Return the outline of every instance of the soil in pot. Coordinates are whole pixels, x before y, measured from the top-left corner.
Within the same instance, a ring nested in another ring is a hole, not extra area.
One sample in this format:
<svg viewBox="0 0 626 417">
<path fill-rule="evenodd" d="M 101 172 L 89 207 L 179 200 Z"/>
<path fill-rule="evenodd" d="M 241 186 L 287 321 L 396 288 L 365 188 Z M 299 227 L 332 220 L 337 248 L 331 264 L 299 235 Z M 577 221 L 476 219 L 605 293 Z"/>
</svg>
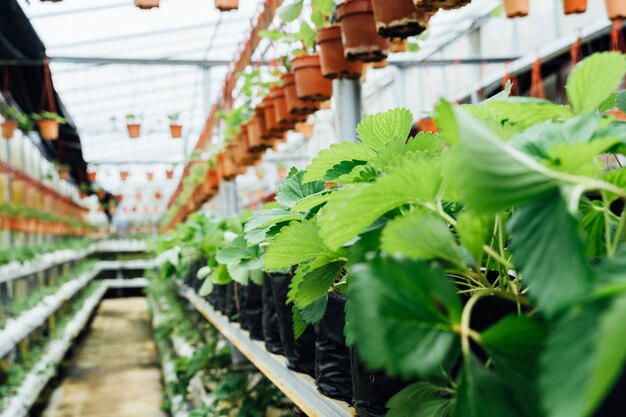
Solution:
<svg viewBox="0 0 626 417">
<path fill-rule="evenodd" d="M 363 64 L 359 61 L 350 61 L 346 59 L 342 41 L 341 27 L 338 24 L 320 29 L 317 38 L 322 73 L 324 77 L 331 79 L 359 79 L 363 71 Z"/>
<path fill-rule="evenodd" d="M 1 123 L 2 138 L 6 139 L 11 139 L 14 135 L 15 130 L 16 130 L 18 125 L 16 121 L 12 120 L 8 120 Z"/>
<path fill-rule="evenodd" d="M 316 326 L 316 334 L 315 378 L 318 389 L 323 395 L 335 399 L 350 402 L 353 396 L 349 350 L 346 344 L 344 335 L 345 319 L 345 309 L 346 297 L 331 291 L 328 295 L 327 310 L 322 320 Z"/>
<path fill-rule="evenodd" d="M 406 38 L 412 36 L 419 35 L 427 29 L 431 14 L 427 12 L 422 12 L 415 7 L 413 0 L 398 0 L 392 3 L 388 0 L 371 0 L 373 8 L 377 30 L 380 35 L 386 38 Z"/>
<path fill-rule="evenodd" d="M 215 304 L 212 306 L 218 311 L 224 313 L 226 309 L 227 286 L 228 285 L 214 285 L 214 292 L 216 292 L 215 299 Z"/>
<path fill-rule="evenodd" d="M 410 383 L 399 378 L 394 378 L 390 377 L 383 372 L 374 372 L 369 370 L 359 358 L 355 348 L 350 348 L 350 356 L 352 373 L 353 395 L 353 404 L 355 408 L 357 417 L 385 417 L 388 410 L 386 407 L 387 402 L 396 394 L 404 388 Z"/>
<path fill-rule="evenodd" d="M 245 330 L 249 330 L 248 318 L 246 308 L 245 309 L 248 292 L 248 286 L 244 286 L 237 283 L 235 283 L 235 300 L 236 302 L 238 322 L 240 323 L 241 329 Z"/>
<path fill-rule="evenodd" d="M 264 340 L 263 325 L 263 286 L 262 286 L 250 281 L 247 287 L 247 293 L 244 305 L 245 312 L 246 312 L 248 328 L 251 339 L 260 341 Z"/>
<path fill-rule="evenodd" d="M 524 17 L 528 15 L 529 7 L 529 0 L 504 0 L 504 7 L 507 17 L 512 18 L 520 17 Z"/>
<path fill-rule="evenodd" d="M 293 330 L 293 320 L 292 303 L 288 304 L 286 302 L 292 276 L 288 274 L 271 274 L 270 277 L 278 321 L 282 344 L 287 358 L 287 367 L 294 371 L 307 374 L 313 377 L 315 376 L 315 332 L 313 327 L 309 326 L 304 333 L 296 340 Z"/>
<path fill-rule="evenodd" d="M 288 110 L 290 114 L 305 116 L 318 110 L 320 105 L 319 102 L 308 101 L 308 102 L 299 99 L 296 89 L 295 75 L 292 73 L 288 73 L 281 76 L 285 90 L 285 97 Z"/>
<path fill-rule="evenodd" d="M 614 20 L 622 20 L 626 19 L 626 3 L 622 0 L 605 0 L 607 12 L 609 19 Z"/>
<path fill-rule="evenodd" d="M 182 125 L 176 124 L 170 124 L 170 128 L 171 138 L 176 139 L 178 139 L 182 137 Z"/>
<path fill-rule="evenodd" d="M 238 311 L 236 305 L 237 303 L 235 297 L 235 287 L 236 283 L 232 281 L 226 285 L 226 289 L 227 288 L 226 292 L 225 307 L 224 313 L 228 318 L 230 322 L 237 322 L 238 315 Z"/>
<path fill-rule="evenodd" d="M 37 122 L 39 130 L 40 136 L 45 140 L 57 140 L 59 136 L 59 123 L 53 120 L 42 120 Z"/>
<path fill-rule="evenodd" d="M 329 100 L 332 96 L 332 81 L 324 77 L 322 74 L 320 59 L 319 55 L 302 55 L 292 59 L 292 65 L 295 77 L 296 92 L 299 99 L 305 101 L 310 101 L 319 102 Z"/>
<path fill-rule="evenodd" d="M 341 27 L 345 55 L 350 61 L 375 62 L 385 59 L 388 55 L 389 51 L 389 44 L 388 40 L 380 36 L 377 31 L 371 0 L 349 0 L 337 6 L 337 17 Z"/>
<path fill-rule="evenodd" d="M 132 124 L 127 124 L 127 128 L 128 132 L 130 138 L 134 139 L 140 137 L 140 131 L 141 125 L 139 124 L 134 123 Z"/>
<path fill-rule="evenodd" d="M 265 275 L 263 285 L 263 292 L 262 296 L 263 302 L 263 338 L 265 342 L 265 347 L 268 352 L 281 355 L 284 355 L 284 351 L 281 339 L 272 288 L 269 275 Z"/>
</svg>

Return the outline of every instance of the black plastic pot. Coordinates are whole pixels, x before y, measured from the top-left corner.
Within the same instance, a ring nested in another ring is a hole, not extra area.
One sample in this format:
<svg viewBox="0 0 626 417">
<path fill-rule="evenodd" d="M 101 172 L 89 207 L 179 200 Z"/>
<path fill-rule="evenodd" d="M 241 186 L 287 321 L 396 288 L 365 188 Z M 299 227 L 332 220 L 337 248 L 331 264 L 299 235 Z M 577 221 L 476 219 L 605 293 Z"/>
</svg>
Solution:
<svg viewBox="0 0 626 417">
<path fill-rule="evenodd" d="M 214 308 L 218 311 L 224 313 L 226 305 L 227 285 L 215 285 L 213 290 L 216 294 L 215 295 L 215 303 Z"/>
<path fill-rule="evenodd" d="M 247 313 L 246 308 L 246 304 L 248 289 L 248 287 L 240 284 L 235 284 L 235 294 L 236 304 L 238 311 L 238 321 L 242 330 L 249 330 L 249 326 Z"/>
<path fill-rule="evenodd" d="M 223 312 L 227 317 L 230 322 L 237 322 L 238 314 L 235 297 L 235 287 L 236 283 L 232 281 L 226 286 L 227 289 L 225 303 L 225 307 Z"/>
<path fill-rule="evenodd" d="M 264 278 L 262 299 L 263 299 L 262 325 L 263 329 L 263 338 L 265 342 L 265 349 L 271 353 L 283 355 L 285 354 L 283 349 L 274 300 L 272 287 L 269 276 L 266 274 Z"/>
<path fill-rule="evenodd" d="M 188 286 L 197 291 L 199 290 L 202 284 L 202 281 L 197 279 L 197 273 L 202 267 L 206 265 L 206 259 L 201 259 L 191 264 L 191 265 L 184 279 L 184 283 Z"/>
<path fill-rule="evenodd" d="M 385 406 L 390 399 L 410 383 L 398 378 L 393 378 L 388 376 L 383 372 L 373 372 L 367 369 L 363 362 L 359 359 L 355 349 L 351 347 L 350 356 L 352 371 L 353 397 L 353 404 L 356 410 L 356 417 L 385 417 L 388 410 Z"/>
<path fill-rule="evenodd" d="M 335 399 L 350 402 L 353 396 L 349 350 L 345 342 L 344 332 L 345 322 L 345 309 L 346 297 L 335 293 L 329 293 L 326 313 L 321 321 L 316 326 L 317 335 L 316 340 L 315 373 L 316 384 L 320 392 L 326 396 Z"/>
<path fill-rule="evenodd" d="M 264 340 L 263 325 L 263 286 L 257 284 L 253 282 L 250 282 L 247 287 L 247 292 L 245 302 L 245 312 L 249 331 L 251 339 L 256 340 Z"/>
<path fill-rule="evenodd" d="M 293 321 L 292 304 L 286 304 L 287 296 L 291 279 L 291 275 L 285 274 L 271 274 L 270 276 L 281 338 L 287 361 L 287 367 L 292 370 L 310 375 L 315 377 L 315 340 L 316 336 L 313 327 L 309 326 L 304 333 L 296 340 L 293 330 Z"/>
</svg>

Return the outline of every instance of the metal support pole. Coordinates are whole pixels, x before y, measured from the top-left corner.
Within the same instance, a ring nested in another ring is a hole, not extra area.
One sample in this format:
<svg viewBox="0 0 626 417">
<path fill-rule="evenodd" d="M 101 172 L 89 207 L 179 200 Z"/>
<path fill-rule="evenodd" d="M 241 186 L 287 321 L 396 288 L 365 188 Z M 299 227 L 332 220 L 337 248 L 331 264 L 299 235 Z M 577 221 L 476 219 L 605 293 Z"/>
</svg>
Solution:
<svg viewBox="0 0 626 417">
<path fill-rule="evenodd" d="M 339 141 L 348 141 L 357 142 L 357 137 L 356 128 L 361 119 L 361 108 L 362 104 L 361 93 L 361 85 L 359 80 L 334 80 L 333 83 L 334 96 L 336 101 L 336 110 L 335 112 L 337 131 L 336 133 Z"/>
<path fill-rule="evenodd" d="M 481 27 L 470 33 L 468 37 L 470 54 L 473 56 L 481 56 Z M 479 86 L 482 81 L 481 76 L 481 66 L 477 66 L 470 69 L 472 75 L 467 79 L 472 80 L 476 80 L 475 85 L 472 86 L 472 92 L 471 97 L 472 103 L 477 103 L 479 100 L 478 94 Z M 457 82 L 461 82 L 461 80 L 457 80 Z"/>
<path fill-rule="evenodd" d="M 223 180 L 221 185 L 221 189 L 223 194 L 224 212 L 225 216 L 235 216 L 239 214 L 239 208 L 237 191 L 236 180 L 231 180 L 229 181 Z"/>
</svg>

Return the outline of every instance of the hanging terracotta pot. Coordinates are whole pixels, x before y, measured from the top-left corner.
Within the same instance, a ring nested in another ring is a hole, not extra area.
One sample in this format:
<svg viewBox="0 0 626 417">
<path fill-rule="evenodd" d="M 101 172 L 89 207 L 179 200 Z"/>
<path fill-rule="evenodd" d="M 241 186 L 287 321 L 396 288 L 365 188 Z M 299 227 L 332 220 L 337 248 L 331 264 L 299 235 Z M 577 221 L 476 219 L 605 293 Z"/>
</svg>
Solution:
<svg viewBox="0 0 626 417">
<path fill-rule="evenodd" d="M 148 172 L 146 173 L 147 181 L 151 181 L 150 182 L 154 180 L 154 173 L 150 172 Z"/>
<path fill-rule="evenodd" d="M 135 139 L 140 137 L 140 133 L 141 125 L 137 123 L 130 123 L 132 124 L 127 124 L 127 128 L 129 136 L 131 139 Z"/>
<path fill-rule="evenodd" d="M 219 177 L 217 169 L 213 168 L 210 168 L 207 172 L 208 183 L 209 183 L 211 187 L 215 190 L 219 189 Z"/>
<path fill-rule="evenodd" d="M 313 113 L 319 109 L 319 103 L 310 101 L 306 102 L 298 98 L 298 93 L 297 95 L 295 77 L 294 73 L 290 72 L 282 75 L 283 85 L 285 89 L 285 97 L 288 110 L 290 114 L 301 115 L 307 115 Z"/>
<path fill-rule="evenodd" d="M 622 20 L 626 19 L 626 2 L 623 0 L 605 0 L 605 3 L 609 19 L 614 20 Z"/>
<path fill-rule="evenodd" d="M 258 125 L 259 130 L 261 139 L 271 139 L 272 135 L 267 126 L 265 119 L 265 110 L 266 104 L 262 101 L 255 109 L 256 121 Z"/>
<path fill-rule="evenodd" d="M 129 175 L 129 172 L 127 171 L 120 171 L 120 178 L 122 182 L 125 182 L 127 179 Z"/>
<path fill-rule="evenodd" d="M 391 2 L 388 0 L 371 0 L 374 13 L 377 31 L 382 36 L 386 38 L 404 38 L 421 34 L 428 28 L 428 23 L 432 14 L 418 10 L 412 0 L 398 0 Z"/>
<path fill-rule="evenodd" d="M 45 140 L 57 140 L 59 135 L 59 122 L 52 120 L 41 120 L 37 122 L 39 130 L 40 136 Z"/>
<path fill-rule="evenodd" d="M 12 120 L 7 120 L 1 123 L 2 138 L 6 139 L 10 139 L 13 137 L 18 125 L 16 121 Z"/>
<path fill-rule="evenodd" d="M 321 64 L 321 68 L 323 76 L 330 79 L 358 79 L 361 75 L 363 71 L 363 64 L 359 61 L 350 61 L 346 59 L 342 41 L 341 27 L 338 25 L 333 25 L 319 30 L 317 38 L 317 43 L 319 47 L 319 52 Z"/>
<path fill-rule="evenodd" d="M 310 101 L 319 102 L 327 100 L 332 97 L 332 81 L 326 78 L 322 75 L 320 59 L 319 55 L 302 55 L 297 57 L 292 60 L 292 66 L 294 71 L 296 86 L 296 91 L 299 99 L 306 101 Z"/>
<path fill-rule="evenodd" d="M 248 145 L 250 151 L 257 152 L 263 150 L 263 146 L 261 136 L 261 132 L 260 127 L 258 122 L 258 118 L 255 114 L 247 124 Z"/>
<path fill-rule="evenodd" d="M 178 139 L 182 137 L 182 125 L 178 124 L 171 124 L 169 125 L 170 129 L 171 137 L 173 139 Z"/>
<path fill-rule="evenodd" d="M 174 170 L 167 170 L 165 171 L 166 175 L 166 178 L 169 179 L 173 179 L 174 174 Z"/>
<path fill-rule="evenodd" d="M 347 58 L 352 61 L 357 60 L 365 62 L 376 62 L 386 58 L 389 52 L 389 42 L 378 34 L 372 6 L 371 0 L 349 0 L 337 6 L 337 19 L 341 26 L 344 48 L 344 53 Z"/>
<path fill-rule="evenodd" d="M 135 0 L 135 6 L 138 8 L 145 10 L 154 8 L 158 8 L 160 3 L 160 0 Z"/>
<path fill-rule="evenodd" d="M 279 87 L 274 90 L 273 96 L 271 95 L 274 105 L 276 121 L 281 127 L 282 130 L 287 129 L 292 125 L 294 120 L 300 118 L 300 116 L 290 114 L 287 108 L 285 93 L 285 87 Z"/>
<path fill-rule="evenodd" d="M 160 192 L 155 192 L 154 196 L 155 198 L 155 200 L 160 200 L 162 196 Z"/>
<path fill-rule="evenodd" d="M 87 174 L 89 182 L 95 182 L 97 177 L 97 172 L 95 171 L 88 171 Z"/>
<path fill-rule="evenodd" d="M 299 123 L 295 125 L 295 130 L 303 135 L 305 139 L 309 139 L 313 136 L 314 125 L 310 123 Z"/>
<path fill-rule="evenodd" d="M 215 0 L 215 7 L 222 12 L 226 11 L 237 10 L 238 8 L 238 0 Z"/>
<path fill-rule="evenodd" d="M 512 18 L 520 17 L 524 17 L 528 15 L 529 9 L 529 0 L 504 0 L 504 7 L 507 17 Z"/>
<path fill-rule="evenodd" d="M 407 51 L 408 49 L 408 40 L 406 39 L 398 38 L 394 38 L 390 40 L 390 49 L 392 53 L 402 53 Z"/>
<path fill-rule="evenodd" d="M 427 12 L 435 13 L 440 9 L 448 10 L 455 9 L 462 7 L 470 3 L 472 0 L 413 0 L 416 7 L 420 10 Z"/>
<path fill-rule="evenodd" d="M 279 124 L 276 119 L 276 114 L 272 92 L 270 92 L 270 95 L 263 100 L 264 111 L 265 123 L 266 127 L 270 133 L 274 137 L 277 133 L 281 132 Z"/>
<path fill-rule="evenodd" d="M 371 65 L 372 69 L 382 69 L 387 67 L 388 65 L 388 63 L 386 59 L 381 61 L 372 63 Z"/>
<path fill-rule="evenodd" d="M 587 8 L 587 0 L 564 0 L 564 13 L 567 15 L 584 13 Z"/>
</svg>

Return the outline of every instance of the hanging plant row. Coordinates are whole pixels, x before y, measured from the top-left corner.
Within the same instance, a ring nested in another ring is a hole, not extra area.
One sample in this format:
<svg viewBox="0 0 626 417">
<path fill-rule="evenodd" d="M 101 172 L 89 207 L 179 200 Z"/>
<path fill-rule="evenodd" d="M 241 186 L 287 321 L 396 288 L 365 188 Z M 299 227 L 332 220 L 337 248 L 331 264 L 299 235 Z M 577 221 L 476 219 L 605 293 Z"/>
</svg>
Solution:
<svg viewBox="0 0 626 417">
<path fill-rule="evenodd" d="M 583 417 L 619 415 L 625 375 L 626 289 L 623 267 L 626 257 L 625 168 L 614 168 L 606 162 L 624 152 L 626 129 L 608 111 L 626 112 L 626 91 L 615 93 L 626 75 L 626 59 L 622 53 L 596 53 L 574 68 L 567 82 L 568 106 L 541 99 L 510 97 L 510 82 L 503 92 L 479 104 L 458 106 L 442 100 L 432 114 L 440 133 L 422 132 L 411 138 L 413 115 L 404 108 L 366 117 L 358 126 L 359 143 L 343 142 L 321 151 L 304 171 L 291 170 L 277 192 L 275 204 L 244 219 L 221 219 L 198 213 L 156 243 L 159 254 L 171 250 L 197 254 L 191 257 L 171 256 L 170 272 L 196 264 L 197 274 L 186 282 L 218 310 L 250 331 L 250 338 L 263 340 L 268 351 L 286 355 L 289 369 L 314 376 L 322 394 L 354 404 L 358 415 L 448 417 Z M 246 307 L 251 299 L 263 310 L 262 320 Z M 282 329 L 272 333 L 258 329 Z"/>
</svg>

